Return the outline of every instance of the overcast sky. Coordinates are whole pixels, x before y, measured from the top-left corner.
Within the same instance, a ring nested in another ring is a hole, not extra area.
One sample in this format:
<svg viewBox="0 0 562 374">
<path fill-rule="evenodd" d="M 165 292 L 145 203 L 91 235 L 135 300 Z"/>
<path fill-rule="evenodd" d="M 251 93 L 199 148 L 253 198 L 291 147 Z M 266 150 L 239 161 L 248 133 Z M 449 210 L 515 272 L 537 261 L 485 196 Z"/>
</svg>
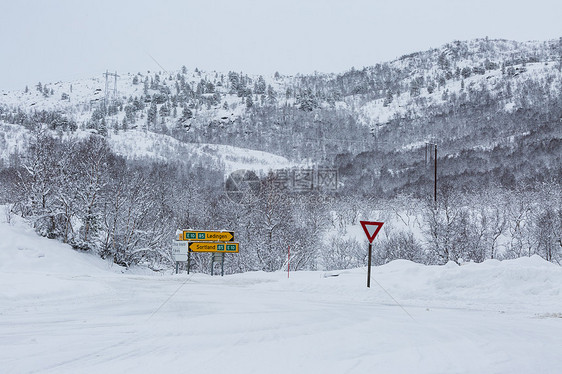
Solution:
<svg viewBox="0 0 562 374">
<path fill-rule="evenodd" d="M 106 69 L 120 73 L 144 71 L 177 70 L 183 65 L 191 69 L 234 71 L 256 74 L 271 74 L 276 71 L 285 74 L 320 72 L 342 72 L 353 67 L 359 68 L 394 59 L 404 54 L 440 46 L 451 41 L 486 37 L 523 41 L 562 38 L 562 0 L 388 0 L 159 0 L 155 1 L 83 0 L 0 0 L 0 90 L 22 89 L 38 82 L 48 83 L 100 76 Z"/>
</svg>

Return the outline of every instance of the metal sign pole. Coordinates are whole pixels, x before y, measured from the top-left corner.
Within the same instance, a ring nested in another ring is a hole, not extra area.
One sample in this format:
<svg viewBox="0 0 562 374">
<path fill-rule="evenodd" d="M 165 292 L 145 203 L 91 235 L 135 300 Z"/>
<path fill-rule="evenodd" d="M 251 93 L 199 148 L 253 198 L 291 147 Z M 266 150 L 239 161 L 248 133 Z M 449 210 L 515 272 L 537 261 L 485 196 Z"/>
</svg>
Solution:
<svg viewBox="0 0 562 374">
<path fill-rule="evenodd" d="M 224 261 L 225 255 L 223 252 L 221 255 L 222 259 L 221 257 L 221 276 L 224 276 Z"/>
<path fill-rule="evenodd" d="M 372 249 L 372 245 L 373 244 L 369 243 L 368 256 L 368 268 L 367 283 L 367 287 L 370 288 L 371 270 L 371 265 Z"/>
<path fill-rule="evenodd" d="M 175 262 L 176 266 L 176 274 L 178 274 L 179 266 L 179 262 L 177 261 Z"/>
<path fill-rule="evenodd" d="M 367 287 L 370 288 L 371 269 L 372 259 L 372 242 L 382 227 L 384 223 L 382 222 L 364 221 L 360 221 L 369 242 L 368 255 L 368 268 L 367 283 Z"/>
<path fill-rule="evenodd" d="M 187 257 L 188 255 L 187 260 L 187 272 L 188 276 L 190 274 L 190 270 L 191 256 L 191 252 L 188 252 Z"/>
</svg>

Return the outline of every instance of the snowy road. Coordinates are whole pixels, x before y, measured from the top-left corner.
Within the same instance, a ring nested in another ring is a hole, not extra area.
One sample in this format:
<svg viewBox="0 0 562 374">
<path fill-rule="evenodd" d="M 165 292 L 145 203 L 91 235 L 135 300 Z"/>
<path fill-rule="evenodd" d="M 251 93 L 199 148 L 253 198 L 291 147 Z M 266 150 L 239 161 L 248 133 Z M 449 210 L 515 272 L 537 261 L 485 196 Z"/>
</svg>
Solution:
<svg viewBox="0 0 562 374">
<path fill-rule="evenodd" d="M 284 372 L 376 372 L 479 373 L 486 372 L 554 373 L 562 361 L 562 319 L 517 312 L 455 307 L 430 307 L 426 304 L 405 300 L 404 311 L 379 288 L 364 289 L 362 272 L 357 271 L 323 279 L 320 273 L 295 274 L 289 281 L 281 274 L 258 274 L 211 278 L 205 275 L 152 277 L 126 276 L 67 278 L 58 276 L 57 280 L 77 283 L 73 293 L 13 301 L 3 306 L 0 322 L 0 361 L 8 373 L 47 372 L 58 373 L 158 372 L 176 369 L 182 372 L 230 372 L 243 373 Z M 89 291 L 81 296 L 82 287 Z M 178 292 L 162 305 L 178 288 Z"/>
<path fill-rule="evenodd" d="M 13 242 L 0 245 L 0 373 L 151 373 L 156 372 L 227 373 L 558 373 L 562 364 L 562 269 L 537 257 L 509 261 L 467 265 L 423 266 L 400 260 L 374 269 L 371 290 L 365 287 L 366 269 L 358 269 L 334 273 L 314 272 L 292 273 L 290 279 L 283 273 L 251 273 L 220 277 L 180 274 L 146 275 L 125 273 L 92 256 L 79 254 L 55 242 L 33 237 L 21 231 L 11 232 Z M 402 306 L 398 305 L 379 285 L 383 286 Z"/>
</svg>

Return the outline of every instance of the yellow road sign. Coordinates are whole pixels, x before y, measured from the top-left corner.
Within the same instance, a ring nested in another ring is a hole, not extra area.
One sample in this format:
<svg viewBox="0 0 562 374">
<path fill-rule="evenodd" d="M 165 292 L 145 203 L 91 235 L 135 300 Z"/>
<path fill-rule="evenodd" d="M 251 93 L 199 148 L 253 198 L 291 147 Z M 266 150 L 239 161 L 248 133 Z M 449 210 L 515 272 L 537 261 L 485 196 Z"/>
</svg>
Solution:
<svg viewBox="0 0 562 374">
<path fill-rule="evenodd" d="M 220 241 L 227 242 L 234 241 L 234 232 L 228 231 L 203 231 L 187 230 L 183 230 L 182 238 L 179 240 L 192 241 Z"/>
<path fill-rule="evenodd" d="M 231 253 L 239 253 L 239 243 L 227 242 L 189 242 L 188 247 L 190 252 L 210 252 Z"/>
</svg>

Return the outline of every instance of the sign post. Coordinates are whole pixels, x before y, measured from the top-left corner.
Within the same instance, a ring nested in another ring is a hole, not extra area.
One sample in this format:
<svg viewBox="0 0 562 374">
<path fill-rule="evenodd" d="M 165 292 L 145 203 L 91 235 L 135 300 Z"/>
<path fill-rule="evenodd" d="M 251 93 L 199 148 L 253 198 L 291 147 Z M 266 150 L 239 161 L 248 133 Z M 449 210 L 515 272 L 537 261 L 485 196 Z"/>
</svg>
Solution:
<svg viewBox="0 0 562 374">
<path fill-rule="evenodd" d="M 188 242 L 188 248 L 189 252 L 208 252 L 231 253 L 239 253 L 239 243 L 231 242 Z"/>
<path fill-rule="evenodd" d="M 172 253 L 175 261 L 178 262 L 183 262 L 187 260 L 188 247 L 188 243 L 176 240 L 172 240 Z"/>
<path fill-rule="evenodd" d="M 221 265 L 221 276 L 224 276 L 224 262 L 225 256 L 224 252 L 222 253 L 213 253 L 212 257 L 211 270 L 211 276 L 215 275 L 214 274 L 214 264 L 216 263 L 220 263 Z"/>
<path fill-rule="evenodd" d="M 188 248 L 188 244 L 189 243 L 176 240 L 172 240 L 172 254 L 174 258 L 176 267 L 176 274 L 180 273 L 179 272 L 179 263 L 188 260 L 189 255 Z"/>
<path fill-rule="evenodd" d="M 368 268 L 367 283 L 367 287 L 370 288 L 371 269 L 372 247 L 372 242 L 382 227 L 384 223 L 383 222 L 365 221 L 360 221 L 364 231 L 369 241 L 368 256 Z"/>
<path fill-rule="evenodd" d="M 239 243 L 234 242 L 234 231 L 185 230 L 179 230 L 176 234 L 176 239 L 173 241 L 172 250 L 176 264 L 176 274 L 178 271 L 179 262 L 187 262 L 187 273 L 190 274 L 191 260 L 191 252 L 211 252 L 213 255 L 211 270 L 211 275 L 214 275 L 214 262 L 221 262 L 221 275 L 224 275 L 224 265 L 225 253 L 239 253 Z"/>
<path fill-rule="evenodd" d="M 183 230 L 183 234 L 180 240 L 191 241 L 234 241 L 234 232 L 230 231 L 207 231 L 187 230 Z"/>
</svg>

